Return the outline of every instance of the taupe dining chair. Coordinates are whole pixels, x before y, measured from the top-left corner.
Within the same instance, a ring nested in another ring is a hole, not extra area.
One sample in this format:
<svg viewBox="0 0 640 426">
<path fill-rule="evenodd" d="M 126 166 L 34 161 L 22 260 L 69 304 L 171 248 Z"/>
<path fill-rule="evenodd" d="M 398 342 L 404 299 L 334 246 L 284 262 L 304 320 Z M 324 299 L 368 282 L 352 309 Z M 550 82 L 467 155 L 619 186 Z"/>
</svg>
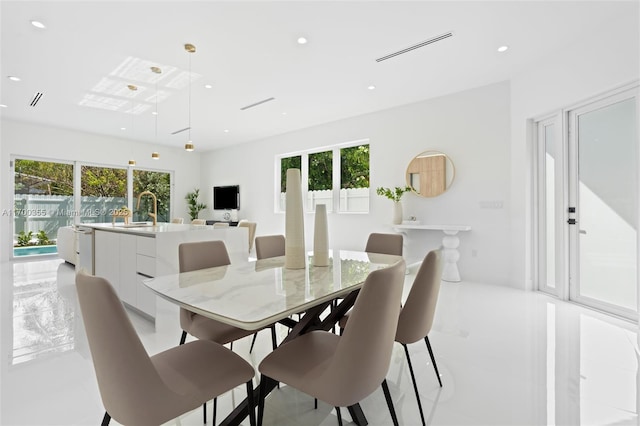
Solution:
<svg viewBox="0 0 640 426">
<path fill-rule="evenodd" d="M 207 340 L 222 344 L 231 343 L 231 349 L 234 341 L 258 332 L 241 329 L 192 312 L 180 307 L 180 325 L 183 330 L 180 341 L 180 345 L 184 344 L 188 333 L 200 340 Z M 219 240 L 208 240 L 208 241 L 181 243 L 178 248 L 179 264 L 179 271 L 182 273 L 206 268 L 229 265 L 231 262 L 224 242 Z M 277 348 L 275 325 L 270 325 L 273 349 Z M 217 402 L 214 398 L 213 413 L 213 422 L 215 425 Z M 206 406 L 204 417 L 206 423 Z"/>
<path fill-rule="evenodd" d="M 285 255 L 285 239 L 284 235 L 267 235 L 265 236 L 259 236 L 255 238 L 256 254 L 257 259 L 263 259 Z"/>
<path fill-rule="evenodd" d="M 342 421 L 339 407 L 351 407 L 372 393 L 378 386 L 382 386 L 394 425 L 398 423 L 385 377 L 388 371 L 399 316 L 406 263 L 402 260 L 392 266 L 371 272 L 365 281 L 358 295 L 351 314 L 350 324 L 342 336 L 323 331 L 312 331 L 282 345 L 268 355 L 259 366 L 261 377 L 258 416 L 258 424 L 262 423 L 265 393 L 268 381 L 273 380 L 292 386 L 335 407 L 340 425 Z"/>
<path fill-rule="evenodd" d="M 171 219 L 171 223 L 176 224 L 182 224 L 184 223 L 184 219 L 180 217 L 176 217 L 176 218 Z"/>
<path fill-rule="evenodd" d="M 121 424 L 132 425 L 159 425 L 186 413 L 246 382 L 249 413 L 251 425 L 255 425 L 255 418 L 252 380 L 255 372 L 251 365 L 228 349 L 214 342 L 199 340 L 175 347 L 150 357 L 143 346 L 114 289 L 106 279 L 80 273 L 76 277 L 76 286 L 85 329 L 101 396 L 106 411 L 102 422 L 102 426 L 107 426 L 112 418 Z"/>
<path fill-rule="evenodd" d="M 365 252 L 377 253 L 393 255 L 402 256 L 403 252 L 403 238 L 402 234 L 378 233 L 371 233 L 368 238 L 365 248 Z"/>
<path fill-rule="evenodd" d="M 256 222 L 251 222 L 245 219 L 243 219 L 238 222 L 237 226 L 240 227 L 246 227 L 249 229 L 248 230 L 249 253 L 252 249 L 254 244 L 254 239 L 257 225 Z"/>
<path fill-rule="evenodd" d="M 206 224 L 206 220 L 204 219 L 193 219 L 191 222 L 192 225 L 204 225 Z"/>
<path fill-rule="evenodd" d="M 230 226 L 228 222 L 215 222 L 213 225 L 214 230 L 215 229 L 222 228 L 227 228 Z"/>
<path fill-rule="evenodd" d="M 422 424 L 426 424 L 410 355 L 407 345 L 424 339 L 440 386 L 442 388 L 442 382 L 428 336 L 433 324 L 441 281 L 442 267 L 442 255 L 441 250 L 432 250 L 425 257 L 417 273 L 406 301 L 400 313 L 395 340 L 404 347 L 421 418 Z M 351 314 L 347 313 L 339 322 L 342 334 L 347 326 Z"/>
</svg>

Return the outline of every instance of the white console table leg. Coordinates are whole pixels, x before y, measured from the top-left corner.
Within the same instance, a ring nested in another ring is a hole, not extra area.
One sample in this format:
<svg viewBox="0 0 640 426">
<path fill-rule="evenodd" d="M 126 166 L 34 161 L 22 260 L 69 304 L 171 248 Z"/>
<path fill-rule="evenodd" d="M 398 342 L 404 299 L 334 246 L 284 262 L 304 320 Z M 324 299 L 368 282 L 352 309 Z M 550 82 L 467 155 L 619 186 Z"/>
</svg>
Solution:
<svg viewBox="0 0 640 426">
<path fill-rule="evenodd" d="M 444 230 L 445 235 L 442 242 L 444 248 L 443 252 L 444 256 L 444 263 L 443 267 L 442 280 L 452 282 L 460 282 L 461 280 L 457 264 L 460 257 L 460 253 L 457 249 L 459 245 L 459 239 L 457 235 L 458 231 L 456 230 Z"/>
</svg>

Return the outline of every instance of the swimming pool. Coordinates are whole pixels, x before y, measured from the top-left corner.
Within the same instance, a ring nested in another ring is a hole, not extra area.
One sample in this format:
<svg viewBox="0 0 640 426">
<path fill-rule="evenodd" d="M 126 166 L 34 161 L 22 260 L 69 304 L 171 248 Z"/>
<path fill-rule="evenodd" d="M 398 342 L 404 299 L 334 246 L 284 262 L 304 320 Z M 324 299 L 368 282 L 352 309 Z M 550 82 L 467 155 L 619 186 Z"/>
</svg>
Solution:
<svg viewBox="0 0 640 426">
<path fill-rule="evenodd" d="M 18 247 L 14 247 L 14 257 L 23 256 L 40 255 L 49 254 L 53 254 L 57 253 L 57 245 L 48 245 L 46 246 L 34 246 Z"/>
</svg>

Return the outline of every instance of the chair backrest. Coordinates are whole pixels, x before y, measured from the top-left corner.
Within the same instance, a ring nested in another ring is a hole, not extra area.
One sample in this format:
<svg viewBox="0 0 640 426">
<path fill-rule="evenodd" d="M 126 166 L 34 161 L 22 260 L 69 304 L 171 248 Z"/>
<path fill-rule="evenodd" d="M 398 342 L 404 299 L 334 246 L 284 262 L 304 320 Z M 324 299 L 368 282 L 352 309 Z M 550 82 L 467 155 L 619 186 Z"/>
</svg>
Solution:
<svg viewBox="0 0 640 426">
<path fill-rule="evenodd" d="M 178 248 L 179 272 L 185 272 L 219 266 L 228 265 L 231 263 L 229 255 L 224 242 L 220 240 L 210 240 L 206 241 L 181 243 Z"/>
<path fill-rule="evenodd" d="M 227 228 L 229 227 L 229 223 L 227 222 L 216 222 L 213 224 L 213 228 Z"/>
<path fill-rule="evenodd" d="M 181 243 L 178 248 L 179 266 L 179 272 L 186 272 L 231 264 L 230 258 L 224 242 L 219 240 L 208 241 Z M 183 330 L 188 330 L 195 314 L 188 310 L 180 307 L 180 323 Z"/>
<path fill-rule="evenodd" d="M 128 317 L 121 302 L 112 286 L 106 279 L 79 273 L 76 277 L 76 287 L 84 324 L 103 405 L 112 418 L 123 424 L 150 424 L 156 423 L 153 404 L 169 392 L 151 361 Z"/>
<path fill-rule="evenodd" d="M 368 238 L 365 250 L 367 252 L 386 254 L 393 255 L 402 256 L 403 252 L 403 236 L 400 234 L 376 233 L 371 233 Z"/>
<path fill-rule="evenodd" d="M 285 239 L 284 235 L 268 235 L 266 236 L 261 236 L 255 237 L 256 255 L 257 259 L 263 259 L 285 255 Z"/>
<path fill-rule="evenodd" d="M 184 223 L 184 219 L 180 217 L 176 217 L 171 220 L 171 223 L 176 224 L 182 224 Z"/>
<path fill-rule="evenodd" d="M 196 225 L 204 225 L 206 224 L 206 220 L 204 219 L 193 219 L 191 222 L 191 224 Z"/>
<path fill-rule="evenodd" d="M 238 222 L 237 226 L 240 227 L 247 227 L 248 229 L 249 247 L 249 252 L 253 249 L 254 240 L 257 224 L 256 222 L 251 222 L 247 220 L 243 219 Z"/>
<path fill-rule="evenodd" d="M 400 314 L 396 336 L 396 341 L 405 344 L 413 343 L 426 337 L 431 329 L 434 317 L 441 282 L 442 268 L 442 255 L 441 250 L 432 250 L 427 254 L 422 263 L 415 278 L 405 304 L 402 309 Z"/>
<path fill-rule="evenodd" d="M 388 372 L 400 310 L 406 265 L 403 259 L 392 266 L 371 272 L 362 287 L 349 317 L 349 324 L 341 337 L 335 352 L 322 380 L 340 402 L 340 406 L 350 406 L 363 399 L 380 386 Z"/>
</svg>

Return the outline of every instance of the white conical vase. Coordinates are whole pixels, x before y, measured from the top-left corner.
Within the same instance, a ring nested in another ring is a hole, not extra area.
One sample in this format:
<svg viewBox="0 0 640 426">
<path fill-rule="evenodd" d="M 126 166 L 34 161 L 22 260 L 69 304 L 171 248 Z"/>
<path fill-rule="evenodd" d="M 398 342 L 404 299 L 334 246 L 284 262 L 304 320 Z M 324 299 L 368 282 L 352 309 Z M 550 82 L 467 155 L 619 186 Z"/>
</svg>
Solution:
<svg viewBox="0 0 640 426">
<path fill-rule="evenodd" d="M 286 197 L 285 252 L 285 268 L 290 269 L 304 269 L 306 265 L 306 258 L 304 236 L 304 220 L 302 200 L 301 181 L 300 169 L 288 169 L 286 177 Z"/>
<path fill-rule="evenodd" d="M 394 202 L 393 214 L 393 218 L 392 223 L 397 225 L 398 224 L 402 224 L 403 218 L 403 212 L 402 205 L 401 201 L 398 201 Z"/>
<path fill-rule="evenodd" d="M 313 248 L 314 262 L 313 262 L 315 266 L 329 266 L 328 230 L 326 204 L 317 204 L 315 212 L 314 235 L 314 244 Z"/>
</svg>

